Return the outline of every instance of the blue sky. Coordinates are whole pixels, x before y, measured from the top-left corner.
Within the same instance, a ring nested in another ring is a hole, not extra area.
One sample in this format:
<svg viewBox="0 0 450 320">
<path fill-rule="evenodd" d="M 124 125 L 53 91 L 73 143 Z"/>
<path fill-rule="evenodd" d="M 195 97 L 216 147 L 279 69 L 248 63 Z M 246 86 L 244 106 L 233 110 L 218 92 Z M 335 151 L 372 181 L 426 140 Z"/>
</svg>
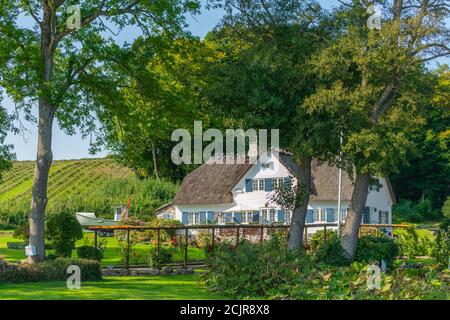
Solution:
<svg viewBox="0 0 450 320">
<path fill-rule="evenodd" d="M 67 135 L 59 128 L 55 120 L 53 131 L 53 148 L 54 160 L 99 157 L 103 157 L 107 154 L 106 150 L 95 155 L 90 155 L 88 151 L 90 142 L 88 137 L 88 139 L 83 140 L 80 134 L 76 134 L 72 136 Z M 6 143 L 13 144 L 15 153 L 18 160 L 34 160 L 36 156 L 37 132 L 36 125 L 27 122 L 23 122 L 27 130 L 21 135 L 11 135 L 6 138 Z M 200 16 L 188 17 L 189 29 L 192 34 L 202 38 L 219 22 L 222 16 L 223 12 L 219 10 L 206 11 L 203 7 Z M 116 38 L 118 42 L 127 42 L 131 43 L 138 34 L 137 30 L 127 30 L 123 32 Z M 326 8 L 329 8 L 338 2 L 335 0 L 320 0 L 321 4 Z M 2 103 L 10 113 L 14 110 L 13 105 L 7 97 Z M 200 0 L 205 4 L 207 0 Z"/>
</svg>

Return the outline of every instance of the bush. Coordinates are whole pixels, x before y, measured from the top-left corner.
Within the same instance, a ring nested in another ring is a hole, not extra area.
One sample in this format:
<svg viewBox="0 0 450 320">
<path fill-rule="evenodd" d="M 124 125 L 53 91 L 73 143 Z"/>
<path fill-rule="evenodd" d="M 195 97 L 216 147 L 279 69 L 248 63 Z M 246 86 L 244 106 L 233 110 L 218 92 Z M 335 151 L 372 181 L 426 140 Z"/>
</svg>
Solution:
<svg viewBox="0 0 450 320">
<path fill-rule="evenodd" d="M 100 263 L 98 261 L 81 259 L 57 258 L 58 259 L 40 262 L 32 264 L 25 264 L 19 265 L 16 269 L 0 272 L 0 283 L 5 282 L 19 283 L 20 282 L 52 281 L 57 280 L 65 280 L 68 278 L 67 269 L 70 265 L 76 265 L 80 267 L 81 275 L 81 281 L 95 281 L 102 280 Z"/>
<path fill-rule="evenodd" d="M 398 255 L 399 251 L 397 245 L 393 239 L 386 237 L 380 237 L 366 236 L 359 239 L 356 247 L 354 260 L 360 262 L 368 263 L 385 261 L 388 266 L 391 266 Z"/>
<path fill-rule="evenodd" d="M 335 236 L 325 242 L 323 242 L 319 245 L 314 253 L 314 258 L 316 262 L 323 263 L 327 265 L 334 266 L 344 266 L 350 264 L 350 260 L 347 258 L 345 250 L 342 247 L 339 239 Z"/>
<path fill-rule="evenodd" d="M 275 237 L 261 245 L 243 241 L 237 247 L 224 243 L 220 243 L 208 258 L 207 263 L 208 270 L 204 273 L 203 278 L 209 290 L 237 298 L 249 297 L 254 298 L 287 299 L 425 299 L 446 299 L 448 295 L 448 289 L 446 283 L 449 272 L 437 272 L 431 267 L 424 268 L 424 272 L 419 275 L 411 275 L 401 269 L 391 271 L 389 275 L 381 273 L 381 289 L 369 290 L 367 286 L 368 268 L 367 263 L 355 262 L 348 266 L 335 267 L 315 262 L 309 255 L 286 251 L 284 242 Z M 379 247 L 381 242 L 386 246 L 392 246 L 392 242 L 385 242 L 385 240 L 363 239 L 363 244 L 370 248 Z"/>
<path fill-rule="evenodd" d="M 450 247 L 450 219 L 445 219 L 440 225 L 438 229 L 435 242 L 435 246 L 432 253 L 433 256 L 441 268 L 448 268 L 449 263 L 450 259 L 449 255 Z"/>
<path fill-rule="evenodd" d="M 400 255 L 405 256 L 412 258 L 418 256 L 422 256 L 431 255 L 433 250 L 433 241 L 427 237 L 420 237 L 415 228 L 413 227 L 408 227 L 404 232 L 400 234 L 396 240 L 399 248 Z"/>
<path fill-rule="evenodd" d="M 430 220 L 438 220 L 442 218 L 442 216 L 439 210 L 434 209 L 431 200 L 426 199 L 417 203 L 415 203 L 409 200 L 405 200 L 401 199 L 393 208 L 393 216 L 396 222 L 414 222 L 412 223 L 422 222 Z"/>
<path fill-rule="evenodd" d="M 221 242 L 216 246 L 214 251 L 207 257 L 207 263 L 208 269 L 203 278 L 210 289 L 237 297 L 256 296 L 271 296 L 288 293 L 291 282 L 302 274 L 307 274 L 312 265 L 311 259 L 307 256 L 294 251 L 287 251 L 285 241 L 279 237 L 274 236 L 268 241 L 262 243 L 264 244 L 254 244 L 247 241 L 242 241 L 236 246 Z"/>
<path fill-rule="evenodd" d="M 76 241 L 83 238 L 82 228 L 78 221 L 73 213 L 63 210 L 58 213 L 50 215 L 46 223 L 46 236 L 49 241 L 51 241 L 56 254 L 63 257 L 70 257 L 75 246 Z"/>
<path fill-rule="evenodd" d="M 325 243 L 324 231 L 322 230 L 317 230 L 312 236 L 308 243 L 312 251 L 316 251 L 323 243 Z M 327 230 L 327 241 L 329 240 L 336 239 L 337 237 L 337 232 L 332 230 Z"/>
<path fill-rule="evenodd" d="M 102 257 L 103 259 L 103 254 L 102 250 L 93 246 L 84 245 L 77 248 L 77 254 L 79 258 L 93 260 L 101 261 Z"/>
<path fill-rule="evenodd" d="M 161 269 L 167 264 L 171 262 L 172 262 L 173 257 L 173 253 L 171 249 L 160 247 L 160 251 L 159 252 L 155 249 L 152 250 L 149 254 L 148 259 L 148 263 L 151 268 Z"/>
</svg>

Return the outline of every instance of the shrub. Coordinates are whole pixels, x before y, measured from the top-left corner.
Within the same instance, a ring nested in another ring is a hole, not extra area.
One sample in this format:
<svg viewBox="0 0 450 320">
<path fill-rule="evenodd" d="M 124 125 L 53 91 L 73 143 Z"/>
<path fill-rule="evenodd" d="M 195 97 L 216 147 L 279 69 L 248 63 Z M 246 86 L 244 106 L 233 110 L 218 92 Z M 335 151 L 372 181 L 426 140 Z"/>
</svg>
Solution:
<svg viewBox="0 0 450 320">
<path fill-rule="evenodd" d="M 431 255 L 433 250 L 433 241 L 427 237 L 420 237 L 415 228 L 413 227 L 409 227 L 402 233 L 398 235 L 397 242 L 399 249 L 400 255 L 410 257 L 422 256 L 427 255 Z"/>
<path fill-rule="evenodd" d="M 448 196 L 441 209 L 441 213 L 447 218 L 450 219 L 450 196 Z"/>
<path fill-rule="evenodd" d="M 162 269 L 163 266 L 171 262 L 172 262 L 173 254 L 172 250 L 166 248 L 160 247 L 160 249 L 159 254 L 156 249 L 152 249 L 148 257 L 148 263 L 151 268 Z"/>
<path fill-rule="evenodd" d="M 271 240 L 267 241 L 262 244 L 254 244 L 247 241 L 242 241 L 236 246 L 225 243 L 219 243 L 215 249 L 207 258 L 207 263 L 208 269 L 203 278 L 210 289 L 234 296 L 240 297 L 251 296 L 271 296 L 281 294 L 287 294 L 289 289 L 290 283 L 302 273 L 307 274 L 309 269 L 312 265 L 310 258 L 305 255 L 300 256 L 298 252 L 285 250 L 286 244 L 284 240 L 274 235 Z"/>
<path fill-rule="evenodd" d="M 220 243 L 208 258 L 207 263 L 208 270 L 204 273 L 203 278 L 209 290 L 237 298 L 247 297 L 254 298 L 264 297 L 274 299 L 421 299 L 446 299 L 448 295 L 448 289 L 446 283 L 449 272 L 437 272 L 431 267 L 426 267 L 421 275 L 410 275 L 404 269 L 392 270 L 389 275 L 381 273 L 381 288 L 372 290 L 367 288 L 368 267 L 367 263 L 355 262 L 349 266 L 335 267 L 316 262 L 308 255 L 285 251 L 284 243 L 277 237 L 260 245 L 242 241 L 237 247 L 224 243 Z M 364 239 L 363 243 L 369 243 L 366 247 L 377 247 L 382 240 Z"/>
<path fill-rule="evenodd" d="M 386 237 L 380 237 L 366 236 L 359 239 L 356 247 L 354 260 L 360 262 L 368 263 L 385 261 L 388 266 L 391 266 L 395 259 L 398 255 L 399 250 L 397 245 L 393 239 Z"/>
<path fill-rule="evenodd" d="M 345 250 L 342 247 L 339 239 L 335 236 L 329 240 L 323 242 L 319 245 L 314 253 L 314 258 L 316 262 L 323 263 L 327 265 L 334 266 L 343 266 L 351 264 L 348 258 L 347 258 Z"/>
<path fill-rule="evenodd" d="M 103 258 L 103 254 L 102 250 L 93 246 L 84 245 L 77 248 L 77 254 L 79 258 L 86 259 L 95 260 L 99 261 Z"/>
<path fill-rule="evenodd" d="M 57 213 L 53 214 L 49 216 L 46 225 L 46 236 L 49 241 L 51 241 L 56 254 L 63 257 L 70 257 L 73 249 L 75 248 L 75 242 L 83 237 L 82 228 L 76 218 L 74 214 L 64 210 Z"/>
<path fill-rule="evenodd" d="M 407 221 L 408 222 L 421 222 L 429 220 L 439 220 L 442 216 L 439 210 L 433 209 L 432 201 L 428 199 L 415 203 L 409 200 L 405 200 L 401 199 L 393 208 L 393 216 L 397 222 Z"/>
<path fill-rule="evenodd" d="M 441 268 L 447 268 L 450 260 L 449 254 L 450 248 L 450 219 L 445 219 L 440 225 L 438 229 L 435 242 L 435 246 L 433 250 L 432 254 Z"/>
<path fill-rule="evenodd" d="M 13 236 L 15 238 L 19 239 L 28 240 L 29 236 L 29 223 L 25 223 L 27 224 L 17 226 L 14 231 Z"/>
<path fill-rule="evenodd" d="M 325 242 L 324 231 L 322 230 L 317 230 L 312 236 L 308 243 L 311 249 L 311 250 L 315 251 Z M 337 238 L 337 232 L 332 230 L 327 230 L 327 241 L 330 240 Z"/>
<path fill-rule="evenodd" d="M 0 272 L 0 283 L 5 282 L 19 283 L 20 282 L 52 281 L 57 280 L 65 280 L 68 278 L 67 269 L 70 265 L 76 265 L 80 267 L 81 275 L 81 281 L 95 281 L 102 280 L 100 263 L 98 261 L 81 259 L 58 258 L 54 260 L 49 260 L 32 264 L 23 264 L 18 266 L 17 268 L 6 271 Z"/>
</svg>

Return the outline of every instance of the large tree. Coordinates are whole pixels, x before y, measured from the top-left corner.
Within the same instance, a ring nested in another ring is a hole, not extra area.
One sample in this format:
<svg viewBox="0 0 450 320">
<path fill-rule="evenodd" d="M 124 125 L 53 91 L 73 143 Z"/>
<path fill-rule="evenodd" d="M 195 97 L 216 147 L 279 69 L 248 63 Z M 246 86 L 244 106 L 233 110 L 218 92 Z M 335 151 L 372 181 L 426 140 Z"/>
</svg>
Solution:
<svg viewBox="0 0 450 320">
<path fill-rule="evenodd" d="M 16 105 L 30 115 L 33 108 L 37 107 L 38 140 L 35 173 L 32 194 L 30 216 L 30 245 L 36 247 L 36 255 L 30 257 L 29 262 L 41 261 L 45 256 L 44 233 L 44 222 L 47 199 L 47 187 L 49 172 L 52 162 L 52 130 L 54 119 L 58 120 L 60 126 L 71 134 L 78 125 L 85 134 L 96 130 L 95 112 L 100 106 L 90 99 L 89 92 L 84 86 L 91 71 L 99 72 L 98 66 L 103 64 L 104 57 L 115 53 L 107 51 L 114 40 L 105 36 L 110 31 L 114 33 L 132 25 L 140 28 L 144 35 L 165 34 L 177 34 L 183 25 L 185 11 L 197 11 L 198 5 L 196 0 L 162 1 L 140 0 L 97 0 L 81 1 L 74 7 L 72 1 L 58 0 L 4 0 L 0 5 L 0 86 L 4 87 Z M 108 70 L 106 65 L 101 71 L 106 78 Z M 110 87 L 114 88 L 115 84 L 110 82 Z"/>
<path fill-rule="evenodd" d="M 406 152 L 413 147 L 407 133 L 415 121 L 420 122 L 415 116 L 415 108 L 422 102 L 419 98 L 425 86 L 419 82 L 423 74 L 423 66 L 426 62 L 450 54 L 448 45 L 449 31 L 445 21 L 449 14 L 449 5 L 446 1 L 410 0 L 395 0 L 382 2 L 382 11 L 381 30 L 367 28 L 366 6 L 360 1 L 340 1 L 344 4 L 335 12 L 338 22 L 340 33 L 336 40 L 318 56 L 316 69 L 319 73 L 324 85 L 312 99 L 312 105 L 323 107 L 328 103 L 332 105 L 340 105 L 342 109 L 336 113 L 336 125 L 341 127 L 344 137 L 343 151 L 345 159 L 339 164 L 355 174 L 354 189 L 349 210 L 342 235 L 342 245 L 352 259 L 354 253 L 368 192 L 368 185 L 377 177 L 396 171 L 401 163 L 407 159 Z"/>
<path fill-rule="evenodd" d="M 106 145 L 123 162 L 134 170 L 139 177 L 151 176 L 181 179 L 188 168 L 184 165 L 176 165 L 171 162 L 171 151 L 175 142 L 171 142 L 171 133 L 178 128 L 192 128 L 194 120 L 203 120 L 203 125 L 207 127 L 209 120 L 202 105 L 199 88 L 207 81 L 203 71 L 207 60 L 214 59 L 214 50 L 210 50 L 203 42 L 187 36 L 183 38 L 173 39 L 151 38 L 138 38 L 131 47 L 119 50 L 111 62 L 120 77 L 116 77 L 116 82 L 121 83 L 120 88 L 116 93 L 112 101 L 109 96 L 108 82 L 103 82 L 104 89 L 96 90 L 92 97 L 110 106 L 101 113 L 101 121 L 103 125 L 101 139 L 97 141 Z M 97 88 L 102 79 L 96 79 L 90 82 Z M 158 49 L 155 53 L 155 43 L 158 43 Z M 153 52 L 149 53 L 149 47 Z"/>
</svg>

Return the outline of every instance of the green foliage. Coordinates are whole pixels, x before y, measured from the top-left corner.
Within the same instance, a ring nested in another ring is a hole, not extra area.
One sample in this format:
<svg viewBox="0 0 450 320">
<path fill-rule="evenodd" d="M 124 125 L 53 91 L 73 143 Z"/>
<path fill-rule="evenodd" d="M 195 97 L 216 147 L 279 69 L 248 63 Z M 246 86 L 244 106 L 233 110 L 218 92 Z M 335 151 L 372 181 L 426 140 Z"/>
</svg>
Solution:
<svg viewBox="0 0 450 320">
<path fill-rule="evenodd" d="M 160 247 L 159 254 L 158 252 L 155 248 L 151 250 L 148 256 L 148 263 L 151 269 L 152 268 L 161 269 L 167 264 L 173 261 L 174 250 L 175 249 L 171 247 L 169 248 Z"/>
<path fill-rule="evenodd" d="M 131 204 L 130 215 L 139 217 L 143 220 L 151 220 L 155 209 L 168 202 L 172 199 L 178 189 L 178 185 L 167 180 L 145 179 L 139 179 L 132 174 L 131 170 L 118 164 L 115 160 L 107 158 L 105 159 L 91 159 L 54 161 L 50 174 L 48 190 L 49 196 L 49 202 L 47 206 L 47 212 L 51 214 L 61 210 L 65 210 L 73 212 L 94 212 L 101 217 L 111 219 L 113 215 L 112 207 L 122 204 L 126 204 L 131 197 Z M 13 168 L 4 174 L 4 181 L 0 186 L 0 224 L 13 228 L 17 226 L 24 226 L 28 222 L 29 206 L 33 177 L 34 163 L 30 161 L 22 161 L 13 163 Z"/>
<path fill-rule="evenodd" d="M 103 254 L 102 250 L 93 246 L 84 245 L 77 248 L 77 254 L 79 258 L 84 259 L 95 260 L 99 261 L 103 258 Z"/>
<path fill-rule="evenodd" d="M 81 259 L 55 258 L 57 259 L 31 264 L 25 264 L 19 265 L 17 269 L 13 269 L 9 271 L 0 271 L 0 283 L 9 282 L 14 283 L 27 282 L 65 280 L 68 278 L 67 269 L 70 265 L 76 265 L 80 267 L 81 275 L 81 281 L 97 281 L 102 279 L 100 264 L 98 261 Z"/>
<path fill-rule="evenodd" d="M 433 72 L 435 79 L 430 80 L 434 87 L 429 90 L 433 93 L 431 99 L 428 99 L 422 111 L 423 115 L 426 120 L 424 127 L 413 139 L 417 145 L 418 152 L 410 158 L 408 166 L 402 165 L 399 173 L 390 177 L 397 196 L 401 199 L 407 199 L 417 203 L 424 198 L 430 200 L 434 209 L 439 209 L 447 198 L 450 192 L 450 168 L 449 164 L 450 158 L 450 71 L 448 65 L 443 65 Z"/>
<path fill-rule="evenodd" d="M 392 207 L 393 213 L 393 219 L 397 222 L 417 222 L 432 221 L 440 219 L 442 216 L 438 210 L 433 208 L 431 200 L 426 199 L 417 203 L 407 200 L 402 199 Z"/>
<path fill-rule="evenodd" d="M 224 293 L 239 297 L 252 296 L 269 296 L 277 294 L 280 290 L 284 292 L 288 291 L 288 283 L 294 278 L 300 274 L 308 272 L 309 257 L 305 256 L 301 257 L 298 252 L 288 251 L 285 249 L 286 245 L 282 239 L 278 237 L 272 237 L 272 239 L 260 245 L 244 241 L 240 242 L 237 246 L 233 246 L 227 243 L 219 243 L 207 259 L 208 271 L 204 274 L 204 279 L 208 287 L 215 291 Z"/>
<path fill-rule="evenodd" d="M 331 238 L 326 240 L 328 241 L 320 243 L 317 248 L 314 252 L 314 258 L 317 262 L 332 266 L 345 266 L 350 264 L 350 260 L 347 258 L 346 253 L 341 244 L 339 239 L 336 236 Z"/>
<path fill-rule="evenodd" d="M 435 246 L 432 254 L 441 268 L 448 268 L 450 263 L 450 219 L 445 219 L 440 225 L 438 229 L 435 242 Z"/>
<path fill-rule="evenodd" d="M 317 230 L 312 236 L 310 240 L 308 240 L 308 244 L 313 252 L 321 245 L 325 242 L 325 234 L 323 230 Z M 337 231 L 329 230 L 328 229 L 326 235 L 327 241 L 330 240 L 337 238 Z"/>
<path fill-rule="evenodd" d="M 432 240 L 428 237 L 424 236 L 421 238 L 414 227 L 409 227 L 403 232 L 399 234 L 396 241 L 398 245 L 400 255 L 410 257 L 412 258 L 418 256 L 430 256 L 432 253 L 434 245 Z"/>
<path fill-rule="evenodd" d="M 449 195 L 443 205 L 442 209 L 441 210 L 442 214 L 447 218 L 450 219 L 450 197 Z"/>
<path fill-rule="evenodd" d="M 388 266 L 392 266 L 392 264 L 396 257 L 398 256 L 399 250 L 397 245 L 393 239 L 386 237 L 382 237 L 364 236 L 366 237 L 361 237 L 358 241 L 355 253 L 354 260 L 360 262 L 366 263 L 381 262 L 381 260 L 384 260 Z"/>
<path fill-rule="evenodd" d="M 203 278 L 208 289 L 214 292 L 230 295 L 235 298 L 241 298 L 245 297 L 256 298 L 284 299 L 351 300 L 384 299 L 388 300 L 401 299 L 448 299 L 447 271 L 439 272 L 433 267 L 425 267 L 422 273 L 411 274 L 403 270 L 392 267 L 389 274 L 381 273 L 381 288 L 369 290 L 367 286 L 368 272 L 368 262 L 355 262 L 349 266 L 336 267 L 316 262 L 307 255 L 300 255 L 280 249 L 284 247 L 279 239 L 273 239 L 261 245 L 244 242 L 235 247 L 228 244 L 220 244 L 210 256 L 208 260 L 208 269 Z M 367 237 L 360 249 L 370 250 L 370 254 L 362 256 L 360 251 L 361 260 L 372 260 L 390 254 L 394 251 L 392 243 L 381 239 L 371 239 Z"/>
<path fill-rule="evenodd" d="M 56 254 L 63 257 L 70 257 L 75 246 L 76 241 L 83 238 L 82 228 L 75 216 L 73 212 L 63 210 L 58 213 L 53 214 L 48 216 L 46 223 L 46 237 L 51 242 Z"/>
</svg>

